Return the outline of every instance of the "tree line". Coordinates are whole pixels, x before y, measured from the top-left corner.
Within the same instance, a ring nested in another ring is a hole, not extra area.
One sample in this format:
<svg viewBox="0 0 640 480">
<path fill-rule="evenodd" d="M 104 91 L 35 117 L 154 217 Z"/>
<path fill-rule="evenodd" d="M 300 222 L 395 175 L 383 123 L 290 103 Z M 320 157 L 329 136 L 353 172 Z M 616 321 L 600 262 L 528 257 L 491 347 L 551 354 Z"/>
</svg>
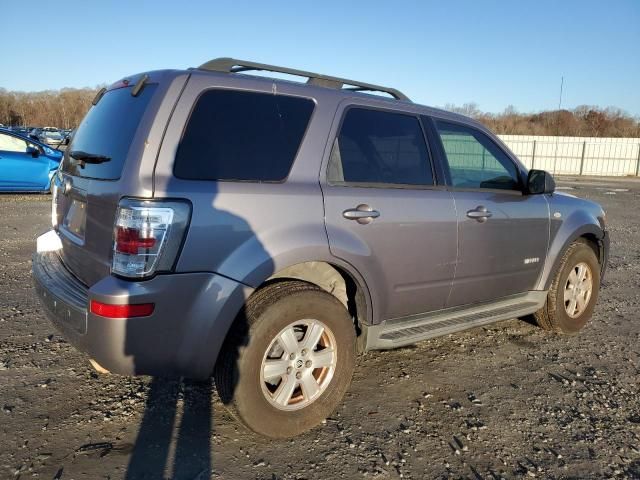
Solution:
<svg viewBox="0 0 640 480">
<path fill-rule="evenodd" d="M 586 137 L 640 137 L 640 118 L 635 118 L 619 108 L 612 107 L 602 108 L 595 106 L 583 105 L 571 110 L 564 109 L 534 113 L 520 113 L 512 106 L 507 107 L 502 113 L 495 114 L 482 112 L 475 103 L 468 103 L 460 107 L 449 104 L 444 109 L 473 117 L 497 133 L 502 134 L 525 135 L 577 136 Z"/>
<path fill-rule="evenodd" d="M 603 108 L 585 105 L 569 110 L 544 111 L 537 113 L 521 113 L 511 106 L 497 114 L 482 112 L 475 103 L 468 103 L 461 106 L 446 104 L 445 109 L 471 116 L 484 124 L 497 133 L 502 134 L 574 136 L 607 137 L 640 137 L 640 119 L 631 116 L 623 110 L 613 107 Z M 0 124 L 23 126 L 51 126 L 68 129 L 77 127 L 90 106 L 99 88 L 50 90 L 39 92 L 24 92 L 10 91 L 0 88 Z"/>
<path fill-rule="evenodd" d="M 49 126 L 67 129 L 76 128 L 89 108 L 98 90 L 89 88 L 77 89 L 66 88 L 59 90 L 50 90 L 38 92 L 22 92 L 10 91 L 0 88 L 0 123 L 9 126 L 29 126 L 38 127 Z"/>
</svg>

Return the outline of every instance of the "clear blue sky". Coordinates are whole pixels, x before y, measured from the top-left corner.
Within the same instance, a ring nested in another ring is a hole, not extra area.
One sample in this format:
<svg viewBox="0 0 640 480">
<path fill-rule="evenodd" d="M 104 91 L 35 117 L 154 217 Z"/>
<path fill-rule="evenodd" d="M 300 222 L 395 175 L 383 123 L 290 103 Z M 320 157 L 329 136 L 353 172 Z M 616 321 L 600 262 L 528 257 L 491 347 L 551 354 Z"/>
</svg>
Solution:
<svg viewBox="0 0 640 480">
<path fill-rule="evenodd" d="M 581 104 L 618 107 L 640 116 L 640 0 L 533 0 L 379 1 L 279 1 L 242 2 L 137 0 L 133 1 L 7 1 L 1 3 L 0 88 L 29 91 L 105 84 L 136 72 L 154 69 L 196 66 L 213 57 L 228 56 L 289 66 L 393 86 L 407 93 L 414 101 L 435 106 L 476 102 L 483 111 L 499 112 L 510 104 L 525 112 L 557 108 L 560 78 L 565 76 L 563 106 L 571 108 Z"/>
</svg>

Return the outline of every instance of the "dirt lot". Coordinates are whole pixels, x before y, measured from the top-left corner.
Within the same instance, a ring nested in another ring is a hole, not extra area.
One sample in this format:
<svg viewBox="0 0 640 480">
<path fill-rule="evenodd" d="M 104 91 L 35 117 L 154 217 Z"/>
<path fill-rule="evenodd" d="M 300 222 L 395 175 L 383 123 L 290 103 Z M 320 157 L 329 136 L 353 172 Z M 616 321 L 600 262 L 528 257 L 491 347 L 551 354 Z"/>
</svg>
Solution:
<svg viewBox="0 0 640 480">
<path fill-rule="evenodd" d="M 247 479 L 386 478 L 640 478 L 640 291 L 640 183 L 608 180 L 566 181 L 560 185 L 573 187 L 571 193 L 600 201 L 606 209 L 613 244 L 609 270 L 593 321 L 580 335 L 571 338 L 549 334 L 525 322 L 513 320 L 422 343 L 409 349 L 370 353 L 360 358 L 350 391 L 337 412 L 320 427 L 291 441 L 266 441 L 252 435 L 231 421 L 210 385 L 94 374 L 86 359 L 61 338 L 44 317 L 31 289 L 30 258 L 36 236 L 47 228 L 50 209 L 47 196 L 0 195 L 0 463 L 0 478 L 92 479 L 111 478 Z"/>
</svg>

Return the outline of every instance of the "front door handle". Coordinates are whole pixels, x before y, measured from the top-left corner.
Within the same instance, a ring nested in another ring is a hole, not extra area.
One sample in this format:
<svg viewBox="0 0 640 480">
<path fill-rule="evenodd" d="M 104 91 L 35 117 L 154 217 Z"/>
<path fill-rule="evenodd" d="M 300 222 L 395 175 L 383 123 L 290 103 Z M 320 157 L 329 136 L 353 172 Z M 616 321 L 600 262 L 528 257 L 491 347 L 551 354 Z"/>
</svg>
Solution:
<svg viewBox="0 0 640 480">
<path fill-rule="evenodd" d="M 466 213 L 467 217 L 477 220 L 480 223 L 482 223 L 492 216 L 492 212 L 488 211 L 486 207 L 481 205 L 472 210 L 471 210 Z"/>
<path fill-rule="evenodd" d="M 360 204 L 354 209 L 348 209 L 343 212 L 343 218 L 350 220 L 354 220 L 361 224 L 368 224 L 374 219 L 380 217 L 380 212 L 371 208 L 369 205 L 364 204 Z"/>
</svg>

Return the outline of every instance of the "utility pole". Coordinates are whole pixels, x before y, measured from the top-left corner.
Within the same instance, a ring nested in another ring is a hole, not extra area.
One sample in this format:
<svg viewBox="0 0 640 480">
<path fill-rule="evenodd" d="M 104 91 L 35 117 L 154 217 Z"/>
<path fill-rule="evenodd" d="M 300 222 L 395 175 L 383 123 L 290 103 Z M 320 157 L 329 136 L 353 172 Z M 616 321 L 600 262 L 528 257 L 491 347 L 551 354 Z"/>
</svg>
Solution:
<svg viewBox="0 0 640 480">
<path fill-rule="evenodd" d="M 558 150 L 559 134 L 560 120 L 562 100 L 563 88 L 563 84 L 564 78 L 562 75 L 561 78 L 560 91 L 558 109 L 557 113 L 556 130 L 556 141 L 554 159 L 554 165 L 553 172 L 555 175 L 557 168 L 557 156 Z"/>
</svg>

